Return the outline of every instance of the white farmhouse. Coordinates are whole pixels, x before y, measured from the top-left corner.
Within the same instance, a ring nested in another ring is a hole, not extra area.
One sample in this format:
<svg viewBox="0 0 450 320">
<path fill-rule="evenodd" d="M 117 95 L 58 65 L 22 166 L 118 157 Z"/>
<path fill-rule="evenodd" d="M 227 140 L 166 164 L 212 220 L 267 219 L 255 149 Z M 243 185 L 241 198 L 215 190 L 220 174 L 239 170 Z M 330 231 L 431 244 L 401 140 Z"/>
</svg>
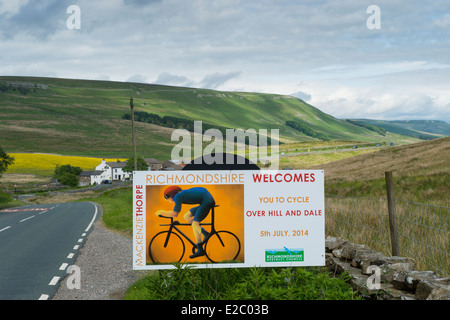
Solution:
<svg viewBox="0 0 450 320">
<path fill-rule="evenodd" d="M 107 171 L 83 171 L 79 176 L 79 185 L 82 186 L 92 185 L 94 184 L 98 185 L 102 183 L 103 181 L 108 180 L 108 178 Z"/>
<path fill-rule="evenodd" d="M 125 172 L 121 169 L 125 166 L 127 162 L 123 162 L 119 160 L 115 162 L 107 162 L 104 158 L 101 163 L 97 166 L 96 165 L 95 171 L 103 171 L 106 173 L 106 177 L 108 177 L 104 180 L 117 181 L 121 181 L 125 180 L 130 179 L 131 173 Z"/>
<path fill-rule="evenodd" d="M 115 162 L 107 162 L 104 158 L 101 163 L 97 166 L 96 166 L 94 171 L 83 171 L 79 176 L 79 185 L 84 186 L 96 184 L 108 183 L 112 183 L 116 181 L 132 180 L 132 173 L 124 172 L 123 169 L 127 163 L 127 161 L 122 161 L 118 160 Z M 148 166 L 147 169 L 148 171 L 157 170 L 181 170 L 182 167 L 176 164 L 171 161 L 167 161 L 163 163 L 155 159 L 145 159 Z"/>
</svg>

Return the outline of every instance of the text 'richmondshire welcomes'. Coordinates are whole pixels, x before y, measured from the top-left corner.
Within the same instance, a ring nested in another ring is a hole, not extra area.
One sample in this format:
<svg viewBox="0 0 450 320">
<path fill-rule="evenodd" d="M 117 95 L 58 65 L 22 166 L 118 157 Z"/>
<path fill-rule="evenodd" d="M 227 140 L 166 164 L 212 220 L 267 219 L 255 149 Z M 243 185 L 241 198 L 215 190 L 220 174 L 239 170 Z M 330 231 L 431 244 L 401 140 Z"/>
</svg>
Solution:
<svg viewBox="0 0 450 320">
<path fill-rule="evenodd" d="M 146 175 L 146 184 L 157 184 L 161 185 L 172 184 L 176 185 L 191 184 L 244 184 L 244 174 L 236 173 L 207 173 L 201 174 L 195 173 L 197 174 L 162 174 Z M 296 183 L 303 182 L 308 183 L 308 182 L 312 183 L 316 181 L 314 173 L 306 172 L 308 173 L 296 173 L 256 174 L 252 174 L 253 182 L 260 183 L 279 183 L 284 182 L 289 183 L 291 182 Z"/>
</svg>

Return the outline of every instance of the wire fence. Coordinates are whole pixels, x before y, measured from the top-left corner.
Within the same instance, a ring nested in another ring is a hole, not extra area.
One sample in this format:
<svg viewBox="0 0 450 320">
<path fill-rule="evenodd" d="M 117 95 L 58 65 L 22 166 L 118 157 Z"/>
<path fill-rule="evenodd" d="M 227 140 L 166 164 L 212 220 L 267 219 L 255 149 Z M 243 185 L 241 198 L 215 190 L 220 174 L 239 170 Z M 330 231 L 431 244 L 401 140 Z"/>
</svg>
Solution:
<svg viewBox="0 0 450 320">
<path fill-rule="evenodd" d="M 449 207 L 435 206 L 408 201 L 395 199 L 396 206 L 398 235 L 400 255 L 416 259 L 416 270 L 431 270 L 445 276 L 450 276 L 449 255 L 450 251 L 449 228 Z M 355 197 L 346 197 L 327 194 L 325 198 L 326 218 L 326 235 L 338 236 L 353 242 L 365 244 L 374 249 L 388 256 L 392 254 L 391 247 L 390 228 L 387 199 L 383 198 Z"/>
</svg>

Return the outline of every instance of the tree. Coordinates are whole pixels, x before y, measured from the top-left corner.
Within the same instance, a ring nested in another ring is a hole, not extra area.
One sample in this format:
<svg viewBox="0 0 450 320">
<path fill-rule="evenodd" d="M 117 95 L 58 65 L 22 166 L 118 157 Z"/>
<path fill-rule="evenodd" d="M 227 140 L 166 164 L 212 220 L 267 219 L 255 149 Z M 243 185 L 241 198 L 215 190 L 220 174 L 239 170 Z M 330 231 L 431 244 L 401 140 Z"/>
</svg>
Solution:
<svg viewBox="0 0 450 320">
<path fill-rule="evenodd" d="M 1 177 L 3 173 L 7 170 L 8 166 L 14 163 L 14 157 L 10 156 L 5 152 L 3 150 L 0 145 L 0 177 Z"/>
<path fill-rule="evenodd" d="M 78 186 L 78 176 L 74 174 L 68 172 L 64 172 L 59 176 L 58 180 L 60 183 L 69 186 L 74 187 Z"/>
<path fill-rule="evenodd" d="M 64 165 L 60 166 L 56 165 L 55 172 L 53 177 L 57 179 L 61 184 L 67 185 L 73 187 L 78 186 L 78 176 L 81 174 L 82 170 L 80 167 L 74 167 L 69 164 Z"/>
<path fill-rule="evenodd" d="M 148 164 L 147 164 L 142 156 L 138 156 L 137 161 L 137 171 L 144 171 L 148 170 Z M 132 156 L 127 160 L 127 164 L 121 169 L 125 172 L 127 172 L 132 173 L 134 170 L 134 157 Z"/>
</svg>

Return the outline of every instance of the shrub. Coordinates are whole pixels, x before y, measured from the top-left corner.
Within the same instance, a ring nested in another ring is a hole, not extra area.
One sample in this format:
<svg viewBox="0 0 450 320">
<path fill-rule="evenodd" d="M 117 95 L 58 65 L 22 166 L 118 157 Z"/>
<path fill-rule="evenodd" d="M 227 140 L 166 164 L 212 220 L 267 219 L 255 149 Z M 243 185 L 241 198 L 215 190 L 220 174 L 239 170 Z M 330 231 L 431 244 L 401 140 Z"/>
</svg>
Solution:
<svg viewBox="0 0 450 320">
<path fill-rule="evenodd" d="M 59 166 L 58 165 L 56 166 L 54 176 L 61 184 L 67 185 L 73 187 L 78 186 L 78 176 L 82 173 L 82 169 L 78 167 L 74 167 L 69 164 L 65 165 Z"/>
<path fill-rule="evenodd" d="M 1 190 L 0 191 L 0 204 L 3 204 L 11 202 L 13 200 L 11 196 L 10 195 L 6 193 Z"/>
<path fill-rule="evenodd" d="M 336 300 L 348 300 L 361 299 L 353 291 L 343 278 L 332 278 L 324 268 L 305 267 L 291 268 L 250 268 L 218 269 L 214 268 L 202 269 L 183 266 L 178 264 L 174 270 L 160 270 L 137 281 L 127 292 L 125 299 L 132 300 L 325 300 L 329 299 Z"/>
</svg>

